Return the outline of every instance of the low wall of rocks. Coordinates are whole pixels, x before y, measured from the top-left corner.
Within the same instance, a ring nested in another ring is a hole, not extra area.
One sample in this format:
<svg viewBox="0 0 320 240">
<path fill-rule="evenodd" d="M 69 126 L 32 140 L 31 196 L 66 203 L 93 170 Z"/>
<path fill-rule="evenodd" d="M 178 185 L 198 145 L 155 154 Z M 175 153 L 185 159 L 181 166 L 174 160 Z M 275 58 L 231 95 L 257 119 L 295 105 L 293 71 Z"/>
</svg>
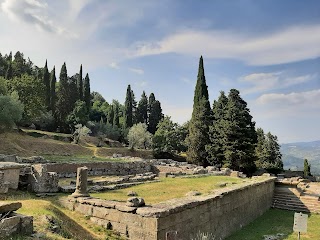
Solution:
<svg viewBox="0 0 320 240">
<path fill-rule="evenodd" d="M 128 207 L 122 202 L 104 200 L 93 198 L 69 198 L 62 202 L 62 204 L 72 210 L 80 212 L 91 217 L 92 221 L 109 229 L 115 230 L 132 240 L 181 240 L 193 238 L 197 232 L 209 233 L 213 233 L 217 239 L 223 239 L 249 223 L 269 209 L 271 205 L 273 195 L 275 178 L 267 178 L 259 177 L 252 183 L 245 183 L 217 190 L 212 194 L 205 196 L 194 196 L 171 200 L 150 206 L 140 207 Z"/>
<path fill-rule="evenodd" d="M 141 161 L 135 161 L 131 162 L 97 162 L 75 163 L 50 163 L 46 164 L 48 172 L 56 172 L 60 178 L 67 177 L 76 177 L 77 168 L 85 166 L 88 168 L 88 175 L 91 176 L 115 175 L 131 175 L 140 174 L 148 172 L 153 172 L 153 168 L 152 164 L 147 162 Z"/>
</svg>

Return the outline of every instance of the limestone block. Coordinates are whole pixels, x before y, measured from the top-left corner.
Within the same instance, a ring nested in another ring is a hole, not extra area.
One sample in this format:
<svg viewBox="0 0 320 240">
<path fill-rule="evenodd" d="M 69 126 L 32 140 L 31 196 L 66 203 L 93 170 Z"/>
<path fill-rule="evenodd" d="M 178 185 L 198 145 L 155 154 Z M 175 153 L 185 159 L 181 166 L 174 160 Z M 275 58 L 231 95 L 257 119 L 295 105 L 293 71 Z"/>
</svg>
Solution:
<svg viewBox="0 0 320 240">
<path fill-rule="evenodd" d="M 75 203 L 74 208 L 74 210 L 80 212 L 85 215 L 92 216 L 93 208 L 93 206 L 85 204 L 77 203 Z"/>
<path fill-rule="evenodd" d="M 33 232 L 33 217 L 31 216 L 27 216 L 15 213 L 16 216 L 20 217 L 20 222 L 21 220 L 20 225 L 21 223 L 20 228 L 20 233 L 24 235 L 31 235 Z"/>
<path fill-rule="evenodd" d="M 4 237 L 8 237 L 19 232 L 20 222 L 20 217 L 16 216 L 12 216 L 12 217 L 2 219 L 0 222 L 0 236 L 6 238 Z"/>
<path fill-rule="evenodd" d="M 7 203 L 8 202 L 3 202 L 1 203 L 0 204 L 0 214 L 12 211 L 15 211 L 21 208 L 22 206 L 23 205 L 19 202 Z"/>
</svg>

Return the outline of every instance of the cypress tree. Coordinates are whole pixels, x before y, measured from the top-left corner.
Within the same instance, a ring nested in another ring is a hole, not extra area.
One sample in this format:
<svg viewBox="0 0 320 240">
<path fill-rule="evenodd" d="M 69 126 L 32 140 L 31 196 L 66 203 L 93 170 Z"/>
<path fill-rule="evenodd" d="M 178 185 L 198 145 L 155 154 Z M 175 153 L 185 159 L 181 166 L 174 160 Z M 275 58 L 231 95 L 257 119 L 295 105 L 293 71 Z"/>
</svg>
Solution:
<svg viewBox="0 0 320 240">
<path fill-rule="evenodd" d="M 124 117 L 124 129 L 129 128 L 133 126 L 133 107 L 132 94 L 131 87 L 132 86 L 128 85 L 127 90 L 125 102 Z"/>
<path fill-rule="evenodd" d="M 209 127 L 212 122 L 212 115 L 209 100 L 209 96 L 205 78 L 203 60 L 202 55 L 200 58 L 196 87 L 195 86 L 195 90 L 193 108 L 192 117 L 189 124 L 189 136 L 187 140 L 188 144 L 187 156 L 187 160 L 192 163 L 197 164 L 204 166 L 208 166 L 207 158 L 207 154 L 205 146 L 209 144 L 209 137 L 208 133 L 209 131 Z"/>
<path fill-rule="evenodd" d="M 66 63 L 64 63 L 61 68 L 59 80 L 59 86 L 57 103 L 56 108 L 56 121 L 60 127 L 60 131 L 64 131 L 65 133 L 68 129 L 67 130 L 66 118 L 68 115 L 72 110 L 72 107 L 71 110 L 68 102 L 69 96 L 68 76 L 67 73 Z"/>
<path fill-rule="evenodd" d="M 12 64 L 13 63 L 9 62 L 8 67 L 6 71 L 5 79 L 6 78 L 8 80 L 12 79 L 13 77 L 13 73 Z"/>
<path fill-rule="evenodd" d="M 48 111 L 49 111 L 51 106 L 50 99 L 50 76 L 47 65 L 47 61 L 46 59 L 45 66 L 43 69 L 43 81 L 44 89 L 45 101 L 45 105 Z"/>
<path fill-rule="evenodd" d="M 79 98 L 79 100 L 83 101 L 83 85 L 82 70 L 82 65 L 81 63 L 79 74 L 77 80 L 77 86 Z"/>
<path fill-rule="evenodd" d="M 137 123 L 146 123 L 147 125 L 148 117 L 148 101 L 147 97 L 145 93 L 145 91 L 143 91 L 142 95 L 137 107 Z"/>
<path fill-rule="evenodd" d="M 90 81 L 88 73 L 87 73 L 85 77 L 84 86 L 84 96 L 83 94 L 84 101 L 86 104 L 86 105 L 88 112 L 90 111 L 91 107 L 91 103 L 90 86 Z"/>
<path fill-rule="evenodd" d="M 156 132 L 158 123 L 160 122 L 163 117 L 161 106 L 160 102 L 159 101 L 155 99 L 155 97 L 153 93 L 151 93 L 149 99 L 149 106 L 148 108 L 149 112 L 148 127 L 148 131 L 153 134 Z"/>
<path fill-rule="evenodd" d="M 50 74 L 50 109 L 52 112 L 53 113 L 55 112 L 56 96 L 56 90 L 55 92 L 56 84 L 56 78 L 55 71 L 55 67 L 54 65 L 53 69 Z"/>
<path fill-rule="evenodd" d="M 119 116 L 119 108 L 118 104 L 115 104 L 113 108 L 114 110 L 113 125 L 113 126 L 117 126 L 118 128 L 120 127 Z"/>
<path fill-rule="evenodd" d="M 107 121 L 109 123 L 112 125 L 113 125 L 114 117 L 114 106 L 115 105 L 111 104 L 108 110 Z"/>
</svg>

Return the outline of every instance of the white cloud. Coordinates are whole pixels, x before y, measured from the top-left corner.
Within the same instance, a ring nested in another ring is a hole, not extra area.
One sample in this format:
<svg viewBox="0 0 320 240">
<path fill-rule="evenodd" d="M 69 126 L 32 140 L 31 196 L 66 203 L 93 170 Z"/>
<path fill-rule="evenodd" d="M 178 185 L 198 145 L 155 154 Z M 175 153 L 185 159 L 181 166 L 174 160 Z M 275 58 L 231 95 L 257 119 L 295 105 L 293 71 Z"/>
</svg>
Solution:
<svg viewBox="0 0 320 240">
<path fill-rule="evenodd" d="M 120 69 L 120 66 L 117 64 L 119 63 L 113 62 L 109 64 L 109 67 L 115 69 Z"/>
<path fill-rule="evenodd" d="M 142 75 L 144 74 L 144 70 L 143 69 L 135 68 L 129 68 L 128 70 L 137 74 Z"/>
<path fill-rule="evenodd" d="M 298 76 L 289 76 L 287 73 L 283 72 L 271 72 L 269 73 L 255 73 L 244 76 L 240 78 L 239 79 L 240 82 L 249 84 L 250 86 L 242 91 L 244 94 L 260 92 L 277 89 L 281 89 L 310 81 L 316 78 L 318 74 L 310 74 Z"/>
<path fill-rule="evenodd" d="M 292 92 L 287 94 L 279 93 L 275 93 L 265 94 L 261 96 L 257 99 L 257 103 L 259 104 L 266 105 L 266 104 L 270 105 L 277 106 L 277 108 L 287 108 L 289 107 L 297 110 L 297 108 L 302 106 L 308 108 L 308 109 L 313 108 L 320 108 L 319 104 L 314 104 L 320 102 L 320 89 L 316 89 L 316 90 L 307 91 L 303 92 Z"/>
<path fill-rule="evenodd" d="M 228 31 L 202 31 L 190 30 L 182 31 L 167 37 L 160 41 L 156 42 L 137 42 L 132 47 L 131 56 L 140 56 L 167 53 L 176 53 L 197 56 L 204 53 L 205 57 L 214 58 L 231 58 L 241 60 L 251 65 L 269 65 L 285 63 L 315 58 L 320 56 L 320 25 L 298 26 L 288 28 L 268 35 L 251 37 L 243 35 L 239 33 Z"/>
</svg>

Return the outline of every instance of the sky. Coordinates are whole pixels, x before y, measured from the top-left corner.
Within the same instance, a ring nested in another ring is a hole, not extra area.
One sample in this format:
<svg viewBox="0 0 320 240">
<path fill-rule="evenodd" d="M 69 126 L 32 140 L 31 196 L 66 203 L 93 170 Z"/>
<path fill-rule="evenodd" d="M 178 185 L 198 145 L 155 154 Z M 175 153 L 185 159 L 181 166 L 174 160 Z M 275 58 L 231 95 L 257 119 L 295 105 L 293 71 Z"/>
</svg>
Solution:
<svg viewBox="0 0 320 240">
<path fill-rule="evenodd" d="M 66 62 L 69 76 L 78 72 L 81 63 L 84 71 L 89 73 L 92 91 L 97 91 L 109 102 L 115 99 L 124 104 L 126 89 L 130 83 L 138 102 L 143 90 L 149 95 L 152 91 L 161 103 L 164 114 L 171 116 L 172 120 L 181 124 L 191 118 L 194 91 L 200 55 L 204 57 L 204 66 L 211 104 L 217 99 L 221 91 L 228 93 L 230 89 L 236 88 L 247 103 L 256 126 L 277 135 L 280 143 L 320 140 L 320 0 L 232 0 L 228 1 L 222 0 L 141 0 L 137 1 L 125 0 L 0 0 L 0 51 L 3 55 L 12 52 L 21 51 L 38 66 L 44 66 L 46 58 L 50 69 L 56 66 L 58 76 L 62 64 Z"/>
</svg>

